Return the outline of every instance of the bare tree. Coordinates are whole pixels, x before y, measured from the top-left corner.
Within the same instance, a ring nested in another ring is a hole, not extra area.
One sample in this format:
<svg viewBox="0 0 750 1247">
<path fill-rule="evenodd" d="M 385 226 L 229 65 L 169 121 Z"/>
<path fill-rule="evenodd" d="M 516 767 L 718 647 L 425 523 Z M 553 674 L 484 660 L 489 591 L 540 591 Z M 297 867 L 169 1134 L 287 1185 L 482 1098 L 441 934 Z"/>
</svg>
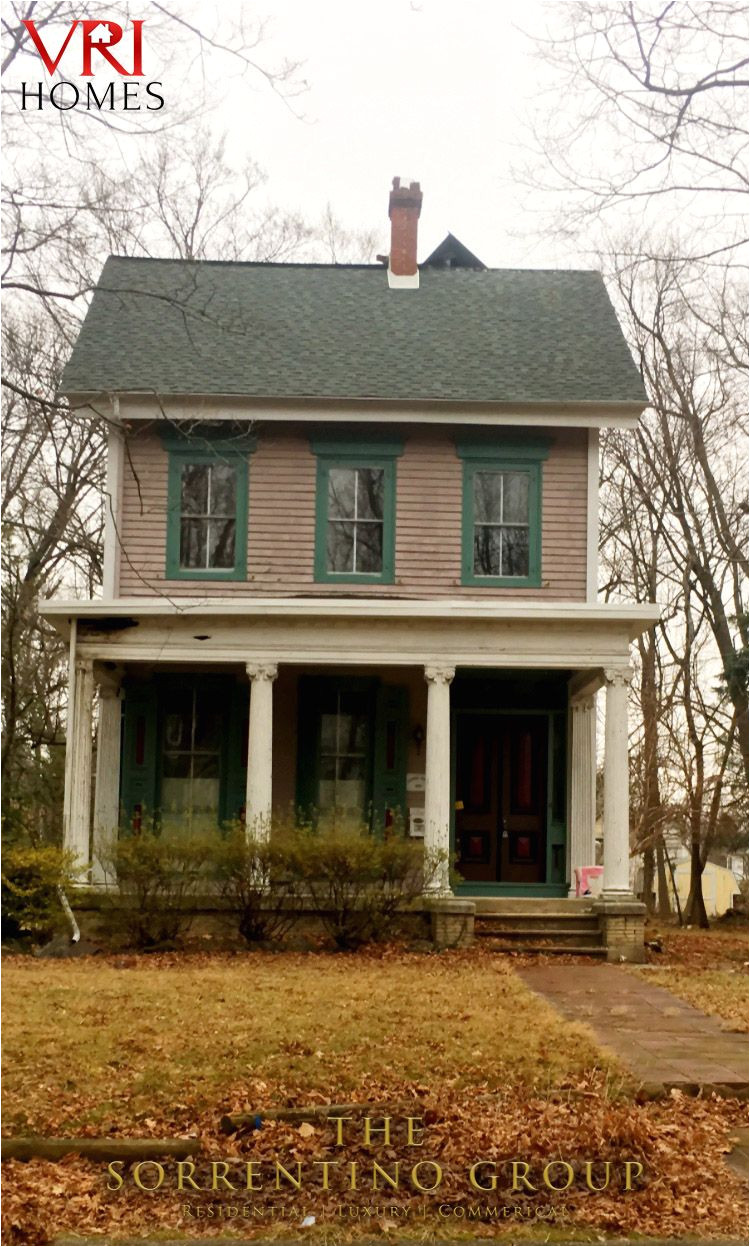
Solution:
<svg viewBox="0 0 750 1247">
<path fill-rule="evenodd" d="M 660 227 L 666 215 L 676 223 L 681 216 L 692 225 L 687 241 L 695 244 L 694 258 L 726 257 L 745 239 L 744 200 L 747 190 L 747 6 L 718 0 L 708 3 L 680 0 L 656 5 L 623 0 L 577 0 L 547 8 L 551 15 L 546 35 L 536 38 L 537 49 L 553 78 L 549 93 L 542 98 L 533 124 L 537 153 L 525 172 L 537 190 L 551 192 L 555 224 L 567 233 L 590 235 L 594 218 L 614 226 L 624 215 Z M 566 108 L 551 106 L 562 98 Z"/>
</svg>

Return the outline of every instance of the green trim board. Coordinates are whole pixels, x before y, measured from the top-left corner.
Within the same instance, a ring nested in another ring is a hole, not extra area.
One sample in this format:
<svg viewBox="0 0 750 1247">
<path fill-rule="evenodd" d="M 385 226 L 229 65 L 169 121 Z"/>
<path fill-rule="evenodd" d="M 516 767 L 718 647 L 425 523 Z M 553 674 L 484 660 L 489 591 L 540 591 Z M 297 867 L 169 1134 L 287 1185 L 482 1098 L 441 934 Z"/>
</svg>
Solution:
<svg viewBox="0 0 750 1247">
<path fill-rule="evenodd" d="M 310 439 L 310 445 L 317 458 L 315 520 L 314 577 L 317 583 L 393 584 L 395 576 L 396 494 L 396 460 L 403 452 L 403 442 L 393 440 L 354 442 L 315 437 Z M 336 468 L 382 469 L 384 476 L 382 550 L 382 566 L 380 572 L 335 572 L 328 569 L 327 556 L 329 477 L 330 471 Z"/>
<path fill-rule="evenodd" d="M 528 439 L 460 440 L 456 442 L 457 453 L 463 464 L 462 517 L 462 584 L 478 587 L 541 587 L 542 539 L 542 464 L 548 456 L 551 440 L 543 438 Z M 520 473 L 528 477 L 529 547 L 528 573 L 522 576 L 502 575 L 480 575 L 474 571 L 474 535 L 475 523 L 474 480 L 476 473 L 481 472 L 511 472 Z"/>
<path fill-rule="evenodd" d="M 204 437 L 193 439 L 171 437 L 161 434 L 168 456 L 166 578 L 170 580 L 199 580 L 220 582 L 245 580 L 247 576 L 248 498 L 248 456 L 254 448 L 254 440 L 246 439 L 242 449 L 237 442 L 227 436 L 208 439 Z M 187 568 L 180 565 L 181 520 L 182 510 L 182 468 L 187 465 L 214 464 L 218 462 L 229 465 L 235 472 L 235 558 L 232 568 Z"/>
</svg>

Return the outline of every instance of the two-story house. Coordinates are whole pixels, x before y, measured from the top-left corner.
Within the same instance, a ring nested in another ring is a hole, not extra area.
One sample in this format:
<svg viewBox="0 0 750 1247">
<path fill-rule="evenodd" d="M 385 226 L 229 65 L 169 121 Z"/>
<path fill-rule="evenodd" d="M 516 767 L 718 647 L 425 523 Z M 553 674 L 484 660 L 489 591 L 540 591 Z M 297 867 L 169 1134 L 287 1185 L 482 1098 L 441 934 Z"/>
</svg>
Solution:
<svg viewBox="0 0 750 1247">
<path fill-rule="evenodd" d="M 391 249 L 387 266 L 205 262 L 109 257 L 64 375 L 64 393 L 108 422 L 103 597 L 42 603 L 42 611 L 69 640 L 71 670 L 64 840 L 96 883 L 100 853 L 112 838 L 153 818 L 187 829 L 239 819 L 261 831 L 291 809 L 348 809 L 380 830 L 398 824 L 447 856 L 429 903 L 448 915 L 519 898 L 564 902 L 575 893 L 576 869 L 594 862 L 596 690 L 606 687 L 602 927 L 611 955 L 636 955 L 642 909 L 633 902 L 629 877 L 627 710 L 630 641 L 658 618 L 655 606 L 600 604 L 597 599 L 599 429 L 635 427 L 647 399 L 599 272 L 488 269 L 451 235 L 418 267 L 419 185 L 394 181 L 390 197 Z M 92 802 L 92 742 L 95 689 L 98 693 L 97 766 Z M 463 881 L 452 890 L 446 862 L 450 854 Z"/>
</svg>

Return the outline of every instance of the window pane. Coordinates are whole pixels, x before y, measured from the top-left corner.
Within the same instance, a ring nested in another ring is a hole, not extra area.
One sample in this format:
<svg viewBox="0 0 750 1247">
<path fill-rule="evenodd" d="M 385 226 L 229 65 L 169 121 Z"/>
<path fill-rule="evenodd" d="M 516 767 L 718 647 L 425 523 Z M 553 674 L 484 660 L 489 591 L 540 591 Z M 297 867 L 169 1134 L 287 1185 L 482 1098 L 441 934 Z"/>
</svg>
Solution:
<svg viewBox="0 0 750 1247">
<path fill-rule="evenodd" d="M 190 773 L 190 754 L 187 752 L 178 754 L 172 753 L 164 753 L 163 758 L 163 776 L 166 778 L 179 778 L 183 779 L 189 777 Z"/>
<path fill-rule="evenodd" d="M 332 572 L 350 572 L 354 569 L 353 565 L 354 539 L 354 523 L 330 522 L 328 526 L 327 537 L 327 571 Z"/>
<path fill-rule="evenodd" d="M 235 519 L 229 520 L 218 520 L 208 521 L 208 566 L 214 568 L 233 568 L 235 561 Z"/>
<path fill-rule="evenodd" d="M 236 484 L 237 470 L 232 466 L 220 463 L 211 466 L 210 493 L 210 514 L 214 516 L 229 517 L 235 518 L 236 513 Z"/>
<path fill-rule="evenodd" d="M 474 501 L 474 517 L 476 523 L 499 523 L 502 517 L 502 490 L 503 474 L 495 472 L 475 472 L 473 479 Z"/>
<path fill-rule="evenodd" d="M 206 566 L 206 520 L 189 520 L 183 519 L 181 523 L 180 546 L 180 567 L 185 568 L 198 568 Z"/>
<path fill-rule="evenodd" d="M 382 569 L 383 523 L 371 521 L 357 524 L 356 561 L 355 571 L 363 573 L 380 573 Z"/>
<path fill-rule="evenodd" d="M 326 753 L 335 753 L 337 742 L 337 727 L 338 717 L 335 713 L 331 714 L 325 713 L 321 715 L 321 750 Z"/>
<path fill-rule="evenodd" d="M 221 743 L 223 714 L 221 708 L 215 705 L 217 699 L 214 694 L 200 693 L 197 698 L 194 744 L 195 750 L 219 752 Z"/>
<path fill-rule="evenodd" d="M 367 721 L 365 715 L 358 715 L 342 713 L 339 719 L 339 729 L 338 752 L 343 755 L 363 753 L 366 747 L 367 733 Z"/>
<path fill-rule="evenodd" d="M 527 576 L 529 572 L 529 551 L 528 528 L 504 528 L 502 544 L 502 574 L 511 576 Z"/>
<path fill-rule="evenodd" d="M 207 465 L 183 464 L 181 470 L 181 514 L 186 515 L 206 515 L 208 506 L 208 487 L 209 469 Z"/>
<path fill-rule="evenodd" d="M 501 537 L 499 528 L 490 526 L 476 525 L 474 532 L 474 574 L 479 575 L 496 576 L 500 574 L 500 557 Z"/>
<path fill-rule="evenodd" d="M 384 469 L 374 469 L 364 468 L 358 469 L 357 504 L 357 518 L 382 520 L 383 516 L 384 482 Z"/>
<path fill-rule="evenodd" d="M 330 468 L 328 475 L 328 519 L 353 519 L 355 514 L 356 469 Z"/>
<path fill-rule="evenodd" d="M 529 480 L 528 473 L 504 473 L 503 494 L 503 523 L 520 523 L 527 524 L 529 515 L 528 504 Z"/>
<path fill-rule="evenodd" d="M 195 754 L 193 760 L 193 775 L 198 779 L 219 778 L 219 757 L 218 753 L 207 753 L 205 754 Z"/>
</svg>

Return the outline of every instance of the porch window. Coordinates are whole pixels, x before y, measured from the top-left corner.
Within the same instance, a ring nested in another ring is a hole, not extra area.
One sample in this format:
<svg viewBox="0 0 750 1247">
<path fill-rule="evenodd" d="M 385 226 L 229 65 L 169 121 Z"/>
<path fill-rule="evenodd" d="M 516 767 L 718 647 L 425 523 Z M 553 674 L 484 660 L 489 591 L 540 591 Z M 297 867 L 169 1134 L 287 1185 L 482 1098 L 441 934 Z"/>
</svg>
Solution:
<svg viewBox="0 0 750 1247">
<path fill-rule="evenodd" d="M 222 707 L 213 690 L 195 687 L 183 689 L 172 689 L 166 694 L 163 710 L 161 765 L 161 812 L 163 822 L 173 824 L 188 831 L 217 828 L 219 820 L 221 774 Z"/>
<path fill-rule="evenodd" d="M 394 443 L 339 443 L 315 440 L 311 445 L 318 458 L 316 513 L 315 580 L 325 582 L 393 583 L 394 575 L 395 515 L 395 459 L 402 447 Z"/>
<path fill-rule="evenodd" d="M 542 479 L 542 463 L 547 454 L 547 443 L 529 440 L 518 444 L 460 443 L 457 451 L 464 462 L 462 535 L 462 583 L 479 586 L 537 586 L 541 585 Z"/>
<path fill-rule="evenodd" d="M 361 816 L 367 804 L 368 774 L 370 766 L 370 697 L 362 693 L 336 690 L 332 699 L 333 704 L 321 712 L 318 807 L 322 811 L 339 810 Z"/>
<path fill-rule="evenodd" d="M 237 580 L 246 578 L 248 492 L 248 456 L 236 448 L 231 439 L 217 440 L 212 447 L 210 439 L 203 438 L 192 447 L 187 439 L 177 442 L 166 441 L 169 456 L 166 573 L 168 579 Z"/>
</svg>

